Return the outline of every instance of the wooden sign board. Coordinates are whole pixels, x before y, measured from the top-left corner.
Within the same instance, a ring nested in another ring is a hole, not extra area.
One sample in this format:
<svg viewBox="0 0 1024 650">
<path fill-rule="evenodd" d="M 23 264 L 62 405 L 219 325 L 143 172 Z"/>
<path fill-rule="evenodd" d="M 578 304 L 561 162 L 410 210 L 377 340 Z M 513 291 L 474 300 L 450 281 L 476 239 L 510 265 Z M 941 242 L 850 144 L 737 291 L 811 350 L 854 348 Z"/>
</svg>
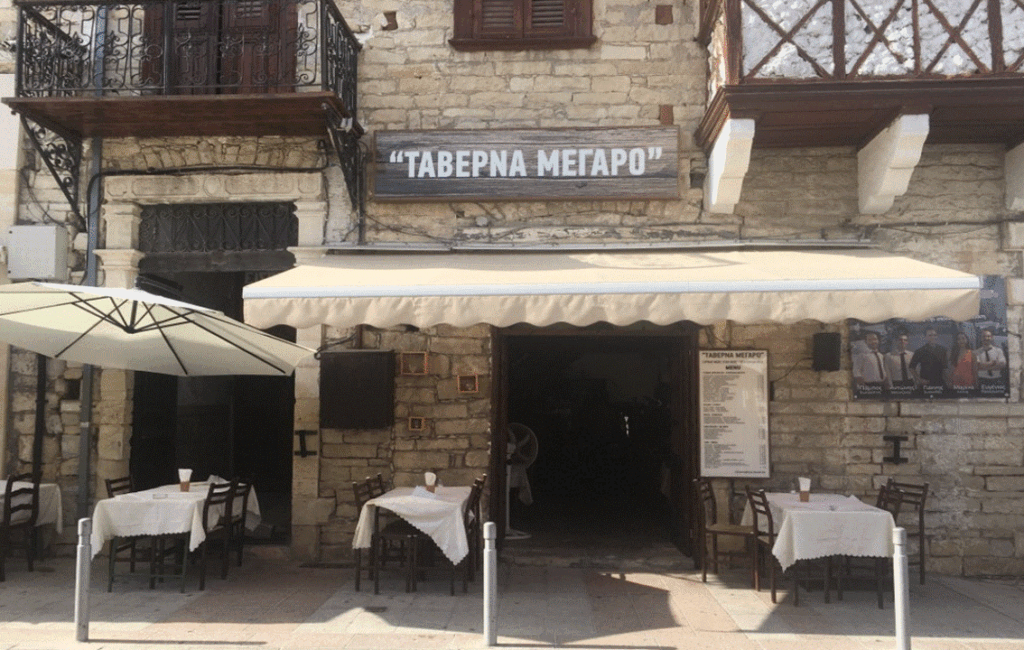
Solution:
<svg viewBox="0 0 1024 650">
<path fill-rule="evenodd" d="M 680 195 L 678 183 L 679 131 L 676 127 L 528 130 L 400 131 L 385 131 L 374 134 L 375 160 L 373 198 L 379 201 L 425 200 L 456 201 L 647 199 L 677 199 Z"/>
<path fill-rule="evenodd" d="M 767 350 L 710 350 L 700 352 L 699 370 L 701 463 L 700 476 L 707 477 L 770 478 L 769 455 Z"/>
</svg>

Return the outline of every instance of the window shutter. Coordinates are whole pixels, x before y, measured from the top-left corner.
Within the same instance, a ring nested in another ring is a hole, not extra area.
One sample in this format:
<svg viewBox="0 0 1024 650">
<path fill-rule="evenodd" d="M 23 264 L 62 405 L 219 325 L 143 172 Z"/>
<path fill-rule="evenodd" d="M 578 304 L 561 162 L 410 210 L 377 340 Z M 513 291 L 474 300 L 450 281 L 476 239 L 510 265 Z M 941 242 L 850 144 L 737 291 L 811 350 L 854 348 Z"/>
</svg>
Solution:
<svg viewBox="0 0 1024 650">
<path fill-rule="evenodd" d="M 566 0 L 530 0 L 530 12 L 529 33 L 534 34 L 541 34 L 562 33 L 567 31 L 567 21 Z"/>
<path fill-rule="evenodd" d="M 517 20 L 517 0 L 481 0 L 479 29 L 482 36 L 522 36 L 521 22 Z"/>
<path fill-rule="evenodd" d="M 591 27 L 592 0 L 454 0 L 454 37 L 450 42 L 458 50 L 512 49 L 563 49 L 587 47 L 595 41 Z"/>
</svg>

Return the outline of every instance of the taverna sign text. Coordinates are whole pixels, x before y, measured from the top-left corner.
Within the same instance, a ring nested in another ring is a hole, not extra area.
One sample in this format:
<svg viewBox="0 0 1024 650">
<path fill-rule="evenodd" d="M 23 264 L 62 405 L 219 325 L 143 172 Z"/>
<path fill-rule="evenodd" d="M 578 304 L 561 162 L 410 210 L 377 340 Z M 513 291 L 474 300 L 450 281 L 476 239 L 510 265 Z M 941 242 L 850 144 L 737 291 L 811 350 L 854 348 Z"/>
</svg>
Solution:
<svg viewBox="0 0 1024 650">
<path fill-rule="evenodd" d="M 678 199 L 678 131 L 676 127 L 656 128 L 445 131 L 379 131 L 375 137 L 376 163 L 373 194 L 376 200 L 445 200 L 650 199 Z"/>
</svg>

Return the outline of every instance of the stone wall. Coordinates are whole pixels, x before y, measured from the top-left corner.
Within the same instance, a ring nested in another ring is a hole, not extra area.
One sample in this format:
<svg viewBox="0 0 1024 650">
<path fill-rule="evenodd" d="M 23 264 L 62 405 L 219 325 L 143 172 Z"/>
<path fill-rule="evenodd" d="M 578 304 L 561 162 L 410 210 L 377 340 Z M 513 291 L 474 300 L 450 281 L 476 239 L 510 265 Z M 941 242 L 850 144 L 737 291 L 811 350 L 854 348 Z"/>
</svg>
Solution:
<svg viewBox="0 0 1024 650">
<path fill-rule="evenodd" d="M 447 44 L 454 28 L 449 4 L 430 0 L 339 1 L 341 11 L 363 45 L 360 66 L 359 120 L 368 131 L 406 129 L 465 129 L 658 126 L 665 107 L 680 130 L 680 172 L 683 194 L 679 201 L 447 203 L 392 204 L 369 201 L 367 238 L 371 241 L 463 241 L 505 244 L 548 242 L 696 239 L 715 236 L 718 218 L 708 222 L 700 212 L 700 184 L 690 187 L 691 166 L 703 169 L 704 155 L 693 145 L 693 133 L 704 111 L 705 53 L 695 41 L 697 3 L 673 1 L 674 23 L 655 25 L 655 3 L 644 0 L 605 0 L 594 3 L 594 30 L 599 42 L 587 50 L 494 52 L 457 52 Z M 383 11 L 396 11 L 397 30 L 383 31 Z"/>
<path fill-rule="evenodd" d="M 1008 403 L 997 400 L 880 403 L 852 401 L 849 354 L 844 354 L 840 372 L 814 372 L 811 368 L 811 336 L 817 331 L 839 331 L 849 343 L 845 325 L 807 322 L 788 327 L 717 325 L 705 341 L 709 347 L 747 347 L 769 349 L 774 398 L 770 413 L 772 480 L 750 483 L 774 489 L 792 490 L 797 476 L 813 476 L 822 490 L 854 494 L 870 500 L 889 476 L 930 483 L 927 511 L 930 569 L 940 573 L 972 575 L 1024 575 L 1024 404 L 1020 404 L 1021 342 L 1017 334 L 1009 338 L 1011 397 Z M 749 175 L 736 214 L 743 219 L 742 234 L 746 237 L 859 236 L 891 251 L 973 273 L 1004 276 L 1008 286 L 1008 331 L 1020 333 L 1024 327 L 1024 305 L 1018 289 L 1022 267 L 1019 250 L 1007 250 L 1002 233 L 1006 223 L 1014 217 L 1003 205 L 1003 149 L 997 146 L 927 146 L 906 193 L 885 216 L 857 215 L 855 152 L 830 149 L 754 152 Z M 893 448 L 881 438 L 885 433 L 909 436 L 903 449 L 909 463 L 897 465 L 883 462 Z"/>
<path fill-rule="evenodd" d="M 469 485 L 478 476 L 488 473 L 490 434 L 490 327 L 481 325 L 469 328 L 456 328 L 442 325 L 417 331 L 362 328 L 361 348 L 427 353 L 427 373 L 420 375 L 396 375 L 395 424 L 387 430 L 320 430 L 319 497 L 333 499 L 334 511 L 321 528 L 318 542 L 321 559 L 325 561 L 345 560 L 351 556 L 351 540 L 358 514 L 350 483 L 380 473 L 398 486 L 421 485 L 425 471 L 435 472 L 443 485 Z M 477 391 L 468 392 L 457 383 L 460 378 L 475 377 Z M 410 427 L 410 418 L 417 418 L 422 428 Z"/>
</svg>

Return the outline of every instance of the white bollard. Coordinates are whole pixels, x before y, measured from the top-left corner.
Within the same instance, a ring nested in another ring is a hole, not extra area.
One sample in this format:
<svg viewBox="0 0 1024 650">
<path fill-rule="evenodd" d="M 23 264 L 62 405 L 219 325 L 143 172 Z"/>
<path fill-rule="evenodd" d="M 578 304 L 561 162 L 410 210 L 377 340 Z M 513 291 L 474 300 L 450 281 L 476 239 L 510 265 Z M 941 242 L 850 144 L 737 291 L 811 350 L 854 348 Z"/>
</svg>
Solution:
<svg viewBox="0 0 1024 650">
<path fill-rule="evenodd" d="M 486 646 L 497 646 L 497 549 L 496 545 L 497 531 L 495 522 L 485 522 L 483 528 L 484 547 L 483 562 L 483 590 L 484 594 L 483 613 L 483 627 Z"/>
<path fill-rule="evenodd" d="M 75 592 L 75 616 L 76 637 L 77 641 L 82 642 L 88 641 L 89 613 L 89 598 L 90 572 L 92 556 L 91 549 L 91 518 L 81 518 L 78 523 L 78 537 Z"/>
<path fill-rule="evenodd" d="M 893 542 L 894 546 L 893 565 L 894 601 L 896 650 L 910 650 L 911 646 L 909 627 L 909 595 L 908 562 L 906 554 L 906 541 L 907 537 L 905 528 L 896 527 L 893 532 Z"/>
</svg>

